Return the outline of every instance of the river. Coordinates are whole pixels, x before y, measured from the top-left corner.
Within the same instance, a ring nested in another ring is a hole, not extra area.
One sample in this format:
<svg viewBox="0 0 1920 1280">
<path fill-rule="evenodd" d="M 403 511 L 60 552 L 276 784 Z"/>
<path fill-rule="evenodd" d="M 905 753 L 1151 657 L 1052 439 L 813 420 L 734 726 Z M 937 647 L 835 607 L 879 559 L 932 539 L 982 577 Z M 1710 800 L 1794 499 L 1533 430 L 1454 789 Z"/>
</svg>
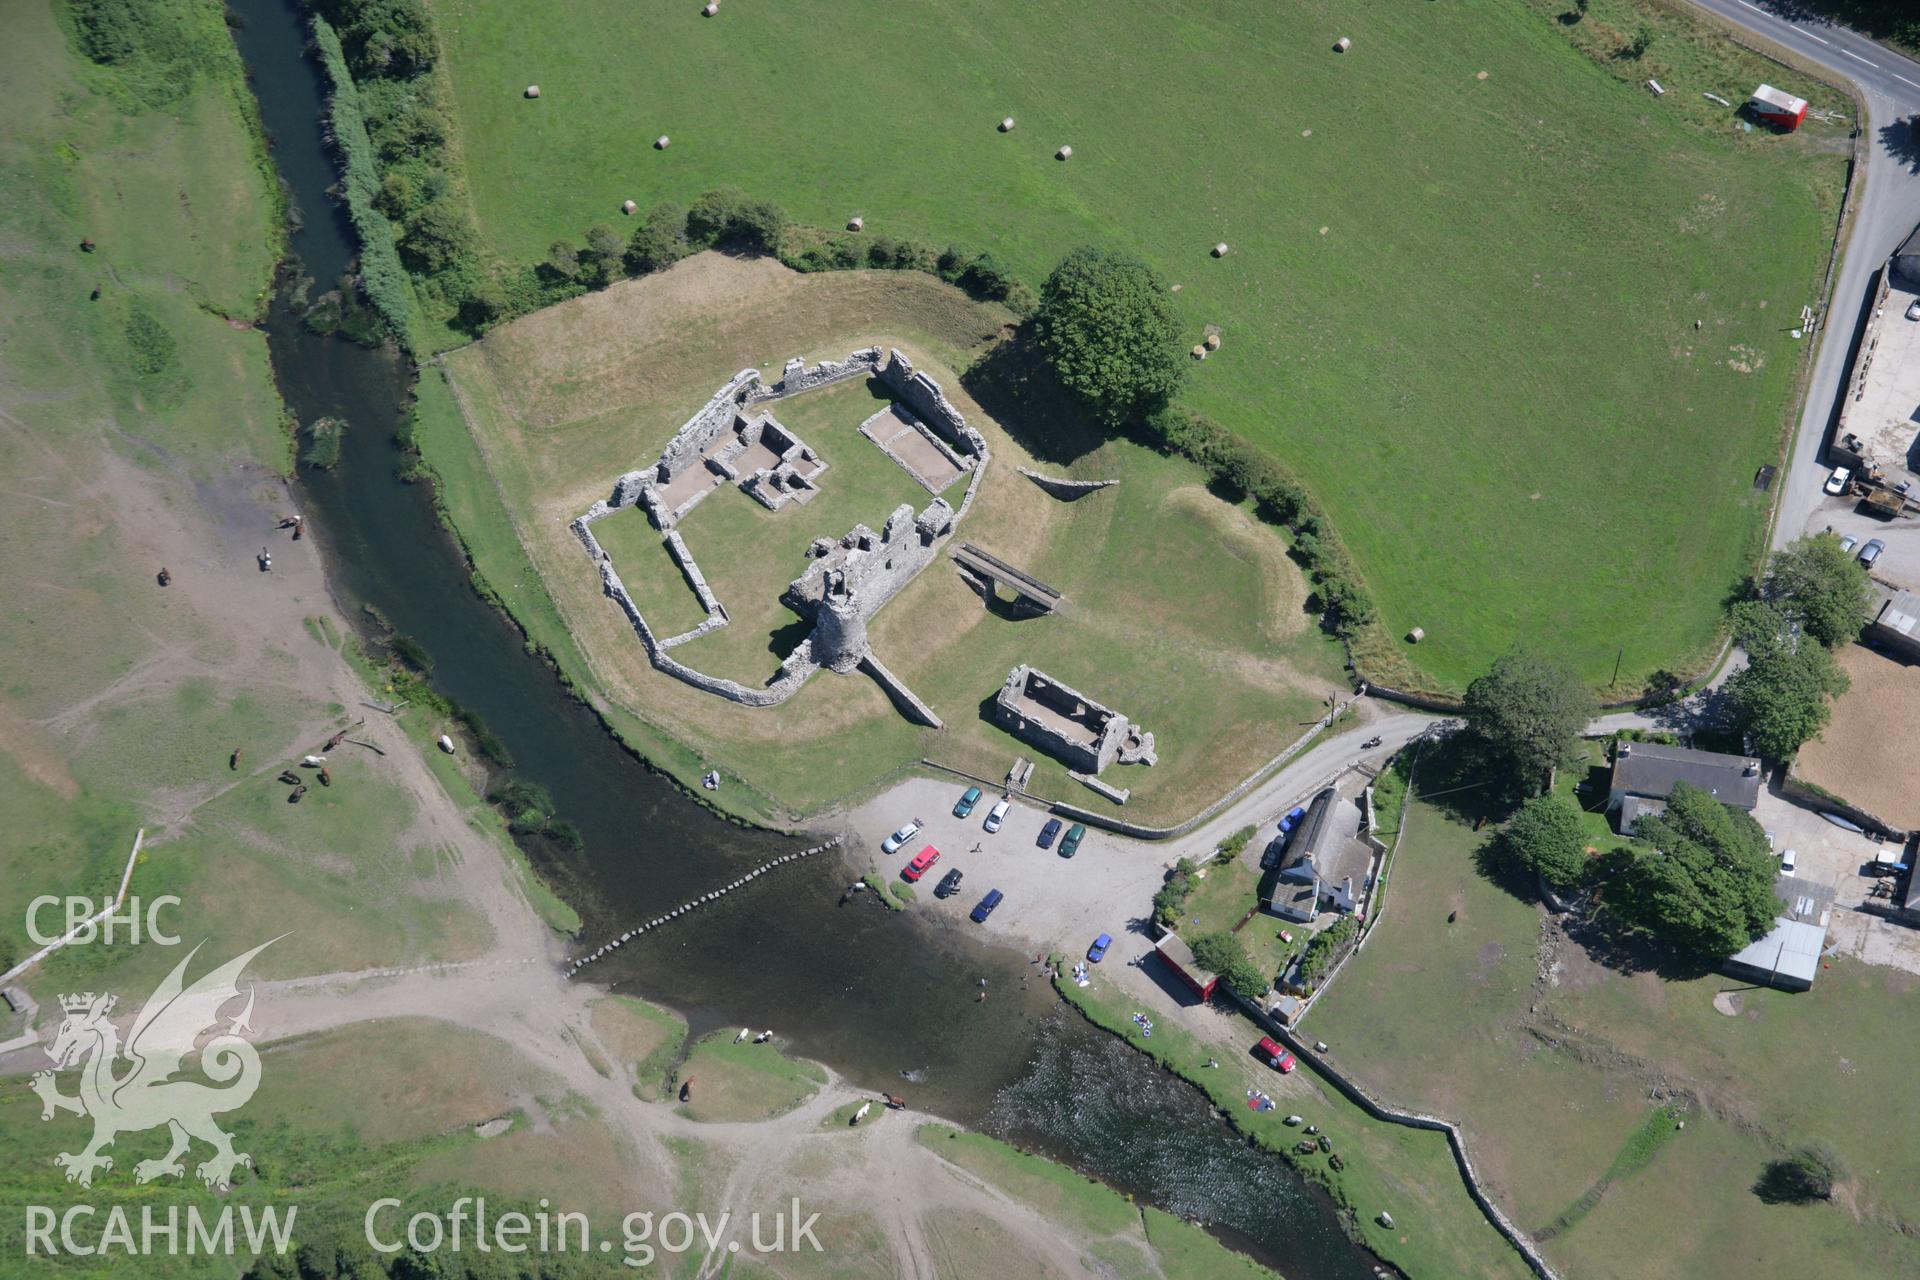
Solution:
<svg viewBox="0 0 1920 1280">
<path fill-rule="evenodd" d="M 841 862 L 824 855 L 770 876 L 626 947 L 590 971 L 592 978 L 683 1012 L 696 1035 L 719 1027 L 775 1027 L 797 1053 L 824 1061 L 863 1086 L 905 1093 L 912 1105 L 1050 1154 L 1141 1198 L 1211 1225 L 1224 1239 L 1297 1280 L 1357 1280 L 1374 1275 L 1374 1259 L 1347 1241 L 1326 1198 L 1276 1159 L 1254 1152 L 1189 1088 L 1062 1006 L 1028 958 L 980 945 L 954 927 L 883 909 L 866 894 L 840 907 Z M 369 606 L 433 655 L 433 685 L 477 713 L 510 750 L 518 775 L 542 784 L 583 839 L 578 851 L 530 848 L 540 873 L 582 914 L 585 938 L 600 939 L 720 885 L 800 841 L 720 821 L 629 754 L 523 645 L 521 634 L 470 589 L 461 550 L 438 524 L 427 487 L 400 481 L 392 433 L 408 394 L 412 371 L 391 349 L 373 350 L 310 331 L 281 289 L 265 322 L 280 392 L 301 424 L 328 415 L 348 422 L 338 467 L 301 473 L 297 486 L 325 556 L 331 589 L 352 618 Z M 345 213 L 326 196 L 337 175 L 323 137 L 324 73 L 305 51 L 304 16 L 297 0 L 235 0 L 236 35 L 295 215 L 289 251 L 323 289 L 349 267 L 356 245 Z M 992 1000 L 976 1001 L 979 979 L 989 980 Z"/>
</svg>

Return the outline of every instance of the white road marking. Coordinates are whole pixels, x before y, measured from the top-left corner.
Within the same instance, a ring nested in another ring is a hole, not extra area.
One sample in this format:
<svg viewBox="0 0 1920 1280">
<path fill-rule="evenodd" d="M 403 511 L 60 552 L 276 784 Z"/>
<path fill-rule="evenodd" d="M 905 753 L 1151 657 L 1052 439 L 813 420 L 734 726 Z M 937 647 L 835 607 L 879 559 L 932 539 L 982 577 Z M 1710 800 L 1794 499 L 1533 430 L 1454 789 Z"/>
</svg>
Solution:
<svg viewBox="0 0 1920 1280">
<path fill-rule="evenodd" d="M 1842 49 L 1841 52 L 1846 56 L 1853 58 L 1857 61 L 1869 66 L 1878 69 L 1878 64 L 1874 63 L 1863 57 L 1848 50 Z"/>
<path fill-rule="evenodd" d="M 1896 73 L 1892 73 L 1895 79 L 1899 80 L 1903 83 L 1915 88 L 1920 88 L 1920 84 Z"/>
<path fill-rule="evenodd" d="M 1799 33 L 1807 38 L 1815 41 L 1824 46 L 1830 44 L 1829 41 L 1810 32 L 1800 31 Z"/>
</svg>

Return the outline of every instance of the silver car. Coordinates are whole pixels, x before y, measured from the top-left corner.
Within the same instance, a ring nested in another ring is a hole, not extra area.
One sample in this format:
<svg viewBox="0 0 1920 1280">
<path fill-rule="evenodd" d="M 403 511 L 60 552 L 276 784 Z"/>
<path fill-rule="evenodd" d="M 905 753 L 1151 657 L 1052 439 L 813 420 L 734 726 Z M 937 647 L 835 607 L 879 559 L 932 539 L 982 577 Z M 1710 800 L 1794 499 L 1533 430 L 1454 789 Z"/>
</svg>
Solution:
<svg viewBox="0 0 1920 1280">
<path fill-rule="evenodd" d="M 1862 565 L 1871 567 L 1885 550 L 1885 543 L 1881 540 L 1876 538 L 1870 540 L 1864 545 L 1859 553 L 1858 558 Z"/>
</svg>

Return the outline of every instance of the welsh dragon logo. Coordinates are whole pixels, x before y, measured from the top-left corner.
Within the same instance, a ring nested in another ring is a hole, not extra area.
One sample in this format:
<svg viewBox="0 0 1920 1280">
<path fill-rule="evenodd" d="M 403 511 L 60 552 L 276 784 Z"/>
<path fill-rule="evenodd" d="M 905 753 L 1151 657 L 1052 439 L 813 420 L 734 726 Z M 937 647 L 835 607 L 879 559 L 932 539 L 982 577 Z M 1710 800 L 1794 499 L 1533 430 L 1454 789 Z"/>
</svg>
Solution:
<svg viewBox="0 0 1920 1280">
<path fill-rule="evenodd" d="M 113 1159 L 101 1153 L 120 1134 L 167 1126 L 172 1144 L 164 1157 L 139 1161 L 134 1170 L 137 1183 L 185 1175 L 181 1160 L 195 1138 L 213 1147 L 213 1155 L 196 1169 L 208 1186 L 225 1190 L 238 1166 L 252 1164 L 249 1154 L 234 1151 L 231 1136 L 214 1122 L 214 1115 L 241 1108 L 256 1091 L 260 1077 L 259 1053 L 240 1033 L 249 1030 L 254 997 L 250 986 L 245 1008 L 219 1032 L 220 1009 L 241 994 L 236 981 L 246 965 L 276 938 L 251 950 L 184 987 L 183 978 L 198 945 L 162 981 L 139 1012 L 122 1047 L 117 1030 L 109 1020 L 116 997 L 89 993 L 61 996 L 64 1019 L 48 1052 L 56 1068 L 35 1073 L 30 1085 L 43 1101 L 42 1121 L 64 1111 L 93 1118 L 93 1137 L 79 1153 L 61 1153 L 53 1159 L 70 1181 L 89 1187 L 96 1171 L 111 1171 Z M 177 1077 L 200 1036 L 211 1028 L 217 1032 L 199 1051 L 200 1072 L 223 1088 Z M 71 1098 L 58 1092 L 55 1072 L 80 1065 L 79 1093 Z"/>
</svg>

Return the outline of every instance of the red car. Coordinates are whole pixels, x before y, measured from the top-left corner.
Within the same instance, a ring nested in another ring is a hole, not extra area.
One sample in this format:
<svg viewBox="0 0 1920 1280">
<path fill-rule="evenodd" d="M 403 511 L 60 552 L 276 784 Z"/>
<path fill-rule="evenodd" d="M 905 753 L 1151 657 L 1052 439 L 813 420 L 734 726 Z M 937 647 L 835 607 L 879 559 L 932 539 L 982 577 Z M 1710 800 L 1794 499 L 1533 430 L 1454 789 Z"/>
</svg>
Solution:
<svg viewBox="0 0 1920 1280">
<path fill-rule="evenodd" d="M 917 881 L 938 861 L 941 855 L 936 847 L 928 844 L 901 871 L 902 878 L 909 882 Z"/>
<path fill-rule="evenodd" d="M 1297 1065 L 1297 1061 L 1294 1056 L 1271 1038 L 1263 1037 L 1252 1049 L 1253 1055 L 1268 1065 L 1284 1074 L 1293 1072 Z"/>
</svg>

